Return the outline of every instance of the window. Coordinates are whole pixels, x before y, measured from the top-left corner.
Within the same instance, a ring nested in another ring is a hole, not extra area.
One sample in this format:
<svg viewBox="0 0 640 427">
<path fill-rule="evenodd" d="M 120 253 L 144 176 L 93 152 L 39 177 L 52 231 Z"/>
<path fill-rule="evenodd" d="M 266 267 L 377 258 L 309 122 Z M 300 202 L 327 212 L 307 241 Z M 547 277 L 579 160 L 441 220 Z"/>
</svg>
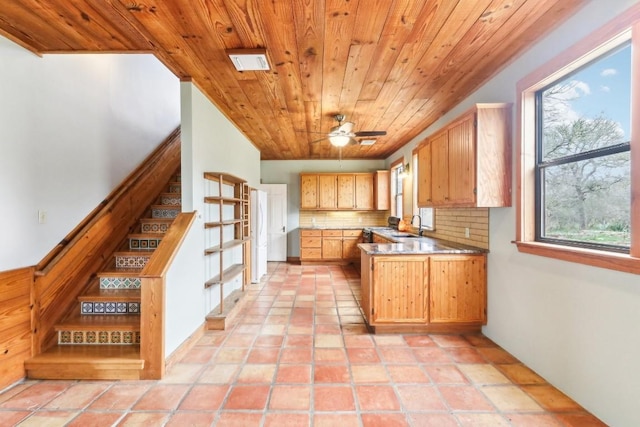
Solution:
<svg viewBox="0 0 640 427">
<path fill-rule="evenodd" d="M 640 274 L 640 210 L 638 205 L 640 193 L 640 143 L 632 131 L 632 109 L 640 108 L 640 88 L 630 84 L 640 79 L 640 68 L 631 62 L 640 60 L 640 56 L 632 54 L 639 42 L 632 35 L 633 13 L 625 13 L 613 24 L 601 28 L 577 45 L 562 53 L 518 83 L 520 132 L 518 150 L 518 219 L 516 241 L 519 251 L 571 261 Z M 633 6 L 637 13 L 640 6 Z"/>
<path fill-rule="evenodd" d="M 392 198 L 391 207 L 391 215 L 396 217 L 403 218 L 403 180 L 405 172 L 402 160 L 402 158 L 391 165 L 391 194 Z"/>
</svg>

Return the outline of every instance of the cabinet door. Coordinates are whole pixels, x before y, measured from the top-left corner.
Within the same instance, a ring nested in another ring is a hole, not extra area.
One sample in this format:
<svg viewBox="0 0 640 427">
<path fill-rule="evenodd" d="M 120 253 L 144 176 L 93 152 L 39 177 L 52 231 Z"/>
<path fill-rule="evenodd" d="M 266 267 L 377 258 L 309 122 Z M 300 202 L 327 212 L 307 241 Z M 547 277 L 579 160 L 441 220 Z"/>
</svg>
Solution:
<svg viewBox="0 0 640 427">
<path fill-rule="evenodd" d="M 422 145 L 418 150 L 417 157 L 418 155 L 418 177 L 417 202 L 419 207 L 427 207 L 432 205 L 432 192 L 431 188 L 432 186 L 431 175 L 432 171 L 431 150 L 431 145 L 427 142 Z"/>
<path fill-rule="evenodd" d="M 336 188 L 337 184 L 336 175 L 318 175 L 318 207 L 321 209 L 336 209 L 337 205 L 337 193 Z"/>
<path fill-rule="evenodd" d="M 355 197 L 355 193 L 354 174 L 338 174 L 337 177 L 337 209 L 353 209 L 355 205 L 354 203 Z"/>
<path fill-rule="evenodd" d="M 343 259 L 349 260 L 358 259 L 360 258 L 360 250 L 357 246 L 361 239 L 357 237 L 343 237 L 342 244 L 342 253 Z"/>
<path fill-rule="evenodd" d="M 301 201 L 300 205 L 301 209 L 318 209 L 318 175 L 311 175 L 301 174 Z"/>
<path fill-rule="evenodd" d="M 435 255 L 430 257 L 431 262 L 430 271 L 429 322 L 434 323 L 444 323 L 448 322 L 455 323 L 469 322 L 486 324 L 486 255 Z"/>
<path fill-rule="evenodd" d="M 448 191 L 449 203 L 453 205 L 459 205 L 474 206 L 476 201 L 475 192 L 476 185 L 475 180 L 476 173 L 475 168 L 475 160 L 474 122 L 475 114 L 470 114 L 463 120 L 448 130 L 448 166 L 449 170 L 448 174 L 449 186 Z"/>
<path fill-rule="evenodd" d="M 357 210 L 374 210 L 374 183 L 373 174 L 366 173 L 368 174 L 355 174 L 355 201 L 354 205 Z"/>
<path fill-rule="evenodd" d="M 449 190 L 448 179 L 449 175 L 448 166 L 448 133 L 444 131 L 430 139 L 431 155 L 431 193 L 433 205 L 444 205 L 448 203 L 449 195 Z"/>
<path fill-rule="evenodd" d="M 417 323 L 425 324 L 427 317 L 427 299 L 429 275 L 428 270 L 428 257 L 417 257 L 390 256 L 388 257 L 373 257 L 372 285 L 373 295 L 373 323 L 390 323 L 394 322 Z"/>
<path fill-rule="evenodd" d="M 322 242 L 322 260 L 338 260 L 342 259 L 342 237 L 323 237 Z"/>
<path fill-rule="evenodd" d="M 374 175 L 374 209 L 379 210 L 390 210 L 390 173 L 387 169 L 383 171 L 376 171 Z"/>
</svg>

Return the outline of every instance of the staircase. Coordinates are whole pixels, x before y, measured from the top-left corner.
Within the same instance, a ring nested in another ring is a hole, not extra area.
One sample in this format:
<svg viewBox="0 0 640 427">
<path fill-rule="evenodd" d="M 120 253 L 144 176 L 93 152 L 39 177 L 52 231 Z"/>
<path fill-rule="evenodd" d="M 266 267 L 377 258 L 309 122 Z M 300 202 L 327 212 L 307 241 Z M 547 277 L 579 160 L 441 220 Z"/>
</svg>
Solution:
<svg viewBox="0 0 640 427">
<path fill-rule="evenodd" d="M 140 321 L 141 304 L 140 274 L 181 209 L 181 191 L 180 174 L 176 173 L 166 187 L 166 191 L 158 196 L 156 203 L 150 206 L 144 216 L 102 269 L 94 275 L 67 316 L 55 326 L 58 341 L 52 348 L 26 361 L 25 366 L 28 378 L 37 379 L 139 379 L 145 362 L 140 353 L 141 326 Z"/>
</svg>

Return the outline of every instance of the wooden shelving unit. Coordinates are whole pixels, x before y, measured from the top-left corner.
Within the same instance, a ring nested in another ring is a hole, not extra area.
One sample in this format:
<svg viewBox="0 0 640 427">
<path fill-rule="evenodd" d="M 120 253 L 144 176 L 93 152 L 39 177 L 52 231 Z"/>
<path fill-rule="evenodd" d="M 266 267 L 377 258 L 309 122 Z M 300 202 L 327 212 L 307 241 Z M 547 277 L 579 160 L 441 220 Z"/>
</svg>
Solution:
<svg viewBox="0 0 640 427">
<path fill-rule="evenodd" d="M 209 278 L 204 284 L 206 288 L 218 285 L 220 294 L 220 303 L 217 311 L 222 315 L 225 310 L 224 303 L 224 285 L 236 279 L 239 275 L 243 275 L 241 282 L 241 291 L 244 291 L 244 287 L 248 280 L 247 265 L 249 258 L 246 248 L 250 239 L 249 202 L 249 188 L 245 180 L 227 173 L 217 172 L 206 172 L 203 178 L 214 183 L 205 186 L 207 193 L 215 193 L 205 195 L 204 202 L 212 207 L 206 209 L 204 229 L 219 229 L 219 239 L 215 242 L 208 239 L 204 253 L 207 257 L 208 271 L 212 272 Z M 234 258 L 233 250 L 238 247 L 242 247 L 240 251 L 240 262 Z M 228 232 L 233 229 L 232 235 Z M 217 254 L 217 260 L 213 255 Z"/>
</svg>

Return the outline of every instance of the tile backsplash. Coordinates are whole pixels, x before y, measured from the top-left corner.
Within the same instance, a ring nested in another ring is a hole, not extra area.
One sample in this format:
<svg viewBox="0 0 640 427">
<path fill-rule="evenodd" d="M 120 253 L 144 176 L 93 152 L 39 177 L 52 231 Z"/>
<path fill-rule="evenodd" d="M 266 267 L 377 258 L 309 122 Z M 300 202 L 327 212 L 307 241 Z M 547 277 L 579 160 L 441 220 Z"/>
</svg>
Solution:
<svg viewBox="0 0 640 427">
<path fill-rule="evenodd" d="M 388 211 L 331 211 L 301 210 L 299 213 L 299 227 L 340 227 L 344 226 L 348 227 L 367 226 L 387 226 Z"/>
</svg>

